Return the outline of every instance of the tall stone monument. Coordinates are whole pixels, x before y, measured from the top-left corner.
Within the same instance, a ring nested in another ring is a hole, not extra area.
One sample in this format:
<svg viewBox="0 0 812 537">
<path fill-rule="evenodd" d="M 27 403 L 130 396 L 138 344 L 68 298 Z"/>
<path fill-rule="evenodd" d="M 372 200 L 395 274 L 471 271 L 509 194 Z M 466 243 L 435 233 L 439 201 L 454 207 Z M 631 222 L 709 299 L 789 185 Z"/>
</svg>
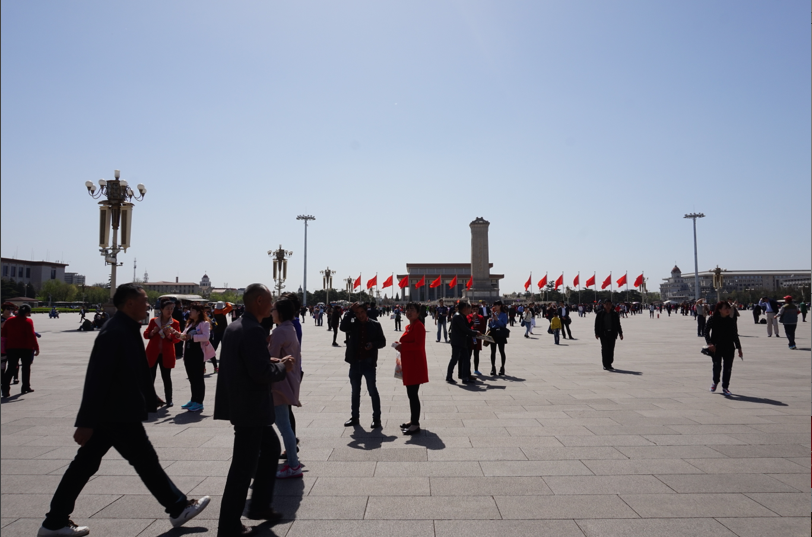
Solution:
<svg viewBox="0 0 812 537">
<path fill-rule="evenodd" d="M 470 223 L 471 233 L 471 272 L 473 279 L 472 288 L 465 293 L 466 298 L 474 302 L 481 300 L 491 302 L 499 298 L 499 288 L 492 285 L 490 275 L 488 232 L 490 223 L 482 217 L 478 217 Z"/>
</svg>

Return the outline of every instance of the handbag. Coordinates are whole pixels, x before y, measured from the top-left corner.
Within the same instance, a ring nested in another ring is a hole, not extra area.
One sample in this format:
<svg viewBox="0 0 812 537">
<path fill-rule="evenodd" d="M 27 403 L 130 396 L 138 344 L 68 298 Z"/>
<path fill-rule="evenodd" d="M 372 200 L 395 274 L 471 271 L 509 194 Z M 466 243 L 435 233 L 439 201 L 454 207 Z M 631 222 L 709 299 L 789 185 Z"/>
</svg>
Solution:
<svg viewBox="0 0 812 537">
<path fill-rule="evenodd" d="M 549 329 L 548 327 L 547 333 L 550 334 L 554 334 L 554 330 L 550 327 Z"/>
<path fill-rule="evenodd" d="M 403 379 L 402 365 L 400 352 L 398 352 L 396 356 L 396 360 L 394 373 L 394 377 L 399 379 Z"/>
</svg>

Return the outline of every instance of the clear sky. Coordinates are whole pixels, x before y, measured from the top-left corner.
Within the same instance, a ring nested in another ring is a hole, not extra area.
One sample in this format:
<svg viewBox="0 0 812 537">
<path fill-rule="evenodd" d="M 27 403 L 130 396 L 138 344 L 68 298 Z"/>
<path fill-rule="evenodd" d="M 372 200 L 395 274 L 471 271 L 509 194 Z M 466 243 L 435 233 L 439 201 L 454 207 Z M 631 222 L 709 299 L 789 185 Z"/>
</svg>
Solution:
<svg viewBox="0 0 812 537">
<path fill-rule="evenodd" d="M 130 281 L 136 257 L 139 277 L 148 269 L 151 280 L 198 281 L 206 270 L 216 286 L 272 281 L 268 250 L 282 246 L 292 251 L 288 289 L 299 288 L 303 266 L 303 224 L 294 219 L 299 213 L 317 216 L 309 228 L 308 288 L 321 287 L 319 271 L 329 265 L 341 277 L 404 272 L 406 262 L 469 262 L 471 220 L 481 215 L 490 221 L 490 254 L 494 272 L 506 274 L 502 291 L 520 290 L 527 276 L 590 274 L 646 273 L 652 291 L 676 263 L 686 272 L 694 268 L 690 211 L 706 213 L 699 225 L 699 269 L 810 269 L 812 216 L 809 1 L 584 1 L 218 2 L 197 0 L 165 2 L 2 2 L 2 116 L 2 256 L 66 261 L 90 283 L 107 280 L 108 270 L 97 250 L 98 211 L 83 182 L 112 177 L 115 168 L 132 184 L 146 183 L 148 196 L 134 208 L 132 247 L 123 255 L 119 281 Z"/>
</svg>

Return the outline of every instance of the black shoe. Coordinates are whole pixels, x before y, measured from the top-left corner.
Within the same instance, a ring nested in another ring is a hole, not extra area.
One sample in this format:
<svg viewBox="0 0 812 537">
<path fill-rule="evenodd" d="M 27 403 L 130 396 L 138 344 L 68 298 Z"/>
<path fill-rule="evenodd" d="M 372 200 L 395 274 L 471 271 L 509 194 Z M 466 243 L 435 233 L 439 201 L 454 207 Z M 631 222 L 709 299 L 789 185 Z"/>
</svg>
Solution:
<svg viewBox="0 0 812 537">
<path fill-rule="evenodd" d="M 344 427 L 357 426 L 359 425 L 359 421 L 360 420 L 351 418 L 344 423 Z"/>
<path fill-rule="evenodd" d="M 496 369 L 494 368 L 493 367 L 490 373 L 490 376 L 496 376 Z"/>
<path fill-rule="evenodd" d="M 606 366 L 605 365 L 604 370 L 610 371 L 614 371 L 614 368 L 611 366 Z"/>
<path fill-rule="evenodd" d="M 246 515 L 246 518 L 253 520 L 265 520 L 273 522 L 279 521 L 283 518 L 283 514 L 274 510 L 273 508 L 269 507 L 268 508 L 260 511 L 254 512 L 249 511 Z"/>
<path fill-rule="evenodd" d="M 19 384 L 19 380 L 16 378 L 13 379 L 11 384 L 15 385 L 18 384 Z"/>
<path fill-rule="evenodd" d="M 373 421 L 370 427 L 372 429 L 378 429 L 382 428 L 382 425 L 380 421 Z"/>
<path fill-rule="evenodd" d="M 21 392 L 22 394 L 31 393 L 35 391 L 35 390 L 29 387 L 30 388 L 25 388 L 21 390 Z"/>
<path fill-rule="evenodd" d="M 470 379 L 463 379 L 461 382 L 464 384 L 471 384 L 476 382 L 474 380 L 469 378 Z"/>
<path fill-rule="evenodd" d="M 446 381 L 447 383 L 452 384 L 456 384 L 456 382 L 455 380 L 451 378 L 447 378 Z"/>
<path fill-rule="evenodd" d="M 500 376 L 505 376 L 505 372 L 504 368 L 500 368 L 499 375 Z"/>
<path fill-rule="evenodd" d="M 405 429 L 402 431 L 404 435 L 411 435 L 418 434 L 421 430 L 419 426 L 416 429 L 412 430 L 409 429 Z"/>
</svg>

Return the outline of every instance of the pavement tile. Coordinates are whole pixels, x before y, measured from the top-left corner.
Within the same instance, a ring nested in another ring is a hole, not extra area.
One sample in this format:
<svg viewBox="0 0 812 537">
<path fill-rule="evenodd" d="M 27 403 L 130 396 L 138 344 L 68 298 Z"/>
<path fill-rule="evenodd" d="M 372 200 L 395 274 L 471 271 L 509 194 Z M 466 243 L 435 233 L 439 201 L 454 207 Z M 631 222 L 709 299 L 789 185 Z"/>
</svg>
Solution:
<svg viewBox="0 0 812 537">
<path fill-rule="evenodd" d="M 416 520 L 406 524 L 398 521 L 386 520 L 332 520 L 328 521 L 310 520 L 295 520 L 287 533 L 285 537 L 321 537 L 325 536 L 336 537 L 435 537 L 433 521 L 428 520 Z"/>
<path fill-rule="evenodd" d="M 378 462 L 375 470 L 374 477 L 431 477 L 436 476 L 457 477 L 474 476 L 478 477 L 483 476 L 483 470 L 477 462 L 433 461 L 427 462 L 407 463 L 401 462 Z"/>
<path fill-rule="evenodd" d="M 560 435 L 555 436 L 564 446 L 650 446 L 654 444 L 642 436 L 638 435 L 604 435 L 600 436 L 596 435 L 591 436 L 583 435 L 572 436 Z"/>
<path fill-rule="evenodd" d="M 767 458 L 778 457 L 782 458 L 791 457 L 809 457 L 809 449 L 799 445 L 786 444 L 784 445 L 733 445 L 729 446 L 719 445 L 715 445 L 712 449 L 728 457 L 737 458 L 755 457 L 762 458 Z"/>
<path fill-rule="evenodd" d="M 53 494 L 15 494 L 3 493 L 0 497 L 4 517 L 29 518 L 39 518 L 40 522 L 48 511 Z M 78 499 L 72 515 L 77 518 L 87 518 L 119 499 L 122 495 L 101 495 L 81 494 Z"/>
<path fill-rule="evenodd" d="M 723 458 L 726 456 L 706 446 L 687 445 L 687 446 L 620 446 L 616 449 L 625 456 L 631 459 L 676 459 L 699 458 Z"/>
<path fill-rule="evenodd" d="M 507 461 L 528 460 L 522 449 L 518 448 L 502 448 L 498 449 L 488 448 L 445 448 L 447 449 L 432 451 L 428 452 L 428 461 Z"/>
<path fill-rule="evenodd" d="M 303 497 L 283 496 L 274 498 L 273 507 L 284 515 L 284 519 L 291 520 L 309 519 L 314 520 L 359 520 L 364 518 L 368 498 L 364 496 L 309 496 Z"/>
<path fill-rule="evenodd" d="M 579 518 L 576 522 L 587 537 L 736 537 L 736 535 L 716 520 L 705 518 L 648 519 L 610 520 L 583 520 Z"/>
<path fill-rule="evenodd" d="M 41 475 L 50 473 L 65 467 L 70 463 L 70 460 L 63 460 L 5 459 L 0 466 L 0 475 Z"/>
<path fill-rule="evenodd" d="M 810 507 L 810 493 L 751 493 L 745 494 L 750 498 L 779 515 L 783 517 L 802 517 Z"/>
<path fill-rule="evenodd" d="M 644 435 L 645 438 L 654 444 L 663 446 L 692 445 L 723 445 L 746 444 L 746 441 L 737 439 L 732 436 L 723 434 L 692 435 L 686 434 L 679 435 Z"/>
<path fill-rule="evenodd" d="M 508 495 L 548 495 L 553 493 L 541 477 L 431 477 L 431 496 L 485 496 Z"/>
<path fill-rule="evenodd" d="M 492 496 L 466 496 L 463 502 L 454 496 L 411 497 L 407 502 L 402 498 L 391 496 L 370 497 L 365 516 L 366 519 L 411 520 L 435 520 L 442 519 L 461 520 L 484 519 L 500 519 L 500 513 Z"/>
<path fill-rule="evenodd" d="M 299 479 L 276 480 L 274 491 L 274 497 L 285 496 L 306 496 L 318 478 L 312 477 L 305 473 L 303 477 Z M 204 478 L 195 488 L 186 493 L 189 496 L 195 498 L 206 495 L 218 494 L 224 491 L 227 477 L 223 476 L 214 476 L 212 477 Z"/>
<path fill-rule="evenodd" d="M 635 459 L 633 460 L 586 460 L 582 462 L 596 475 L 632 475 L 639 474 L 674 474 L 705 473 L 696 467 L 680 459 Z"/>
<path fill-rule="evenodd" d="M 560 537 L 583 537 L 583 533 L 572 520 L 478 520 L 474 521 L 456 520 L 437 520 L 434 524 L 434 537 L 537 537 L 542 535 Z"/>
<path fill-rule="evenodd" d="M 547 476 L 543 479 L 555 495 L 622 494 L 639 493 L 652 494 L 666 494 L 674 491 L 656 477 L 649 475 L 616 475 L 614 476 Z"/>
<path fill-rule="evenodd" d="M 408 462 L 427 461 L 426 449 L 399 448 L 377 449 L 357 449 L 346 447 L 333 449 L 328 459 L 330 461 L 395 461 Z"/>
<path fill-rule="evenodd" d="M 637 514 L 616 495 L 565 495 L 563 496 L 498 496 L 494 497 L 503 519 L 563 519 L 586 518 L 636 518 Z"/>
<path fill-rule="evenodd" d="M 799 466 L 793 462 L 780 458 L 731 458 L 721 459 L 716 458 L 712 459 L 688 459 L 685 461 L 706 473 L 713 474 L 730 474 L 753 473 L 757 474 L 770 473 L 800 473 L 809 472 L 809 467 L 805 468 Z"/>
<path fill-rule="evenodd" d="M 742 494 L 729 493 L 731 494 L 626 494 L 620 496 L 641 518 L 735 517 L 739 516 L 758 517 L 776 516 L 774 513 Z"/>
<path fill-rule="evenodd" d="M 482 471 L 485 476 L 535 476 L 558 475 L 592 475 L 592 471 L 580 461 L 576 460 L 557 460 L 555 461 L 495 461 L 481 462 Z"/>
<path fill-rule="evenodd" d="M 808 492 L 810 488 L 810 472 L 803 472 L 805 473 L 791 474 L 765 474 L 766 476 L 786 484 L 800 491 Z"/>
<path fill-rule="evenodd" d="M 523 436 L 519 437 L 507 436 L 499 437 L 477 436 L 471 436 L 469 439 L 471 446 L 475 448 L 507 448 L 516 447 L 520 448 L 551 447 L 560 447 L 563 445 L 553 436 Z"/>
<path fill-rule="evenodd" d="M 431 489 L 428 477 L 319 477 L 309 492 L 309 496 L 419 496 L 423 495 L 427 496 L 431 494 Z M 470 478 L 474 479 L 484 479 L 482 478 Z"/>
<path fill-rule="evenodd" d="M 142 535 L 142 532 L 154 521 L 146 519 L 79 519 L 77 516 L 75 522 L 80 525 L 85 525 L 89 527 L 92 535 L 111 537 L 134 537 Z M 22 518 L 10 525 L 3 528 L 3 537 L 30 537 L 36 534 L 42 523 L 44 516 L 37 518 Z M 167 520 L 167 525 L 171 526 Z"/>
<path fill-rule="evenodd" d="M 792 537 L 808 537 L 810 534 L 810 518 L 805 516 L 804 517 L 792 518 L 785 517 L 779 518 L 719 518 L 718 521 L 732 531 L 739 537 L 760 537 L 769 536 Z"/>
<path fill-rule="evenodd" d="M 620 459 L 624 460 L 628 458 L 616 448 L 599 446 L 600 447 L 536 447 L 532 448 L 524 447 L 522 449 L 528 460 L 561 460 L 608 459 Z"/>
<path fill-rule="evenodd" d="M 762 474 L 717 474 L 709 475 L 703 474 L 675 475 L 663 474 L 655 476 L 661 481 L 678 493 L 738 493 L 761 492 L 796 492 L 792 487 L 778 480 Z M 810 483 L 807 478 L 807 488 Z"/>
</svg>

